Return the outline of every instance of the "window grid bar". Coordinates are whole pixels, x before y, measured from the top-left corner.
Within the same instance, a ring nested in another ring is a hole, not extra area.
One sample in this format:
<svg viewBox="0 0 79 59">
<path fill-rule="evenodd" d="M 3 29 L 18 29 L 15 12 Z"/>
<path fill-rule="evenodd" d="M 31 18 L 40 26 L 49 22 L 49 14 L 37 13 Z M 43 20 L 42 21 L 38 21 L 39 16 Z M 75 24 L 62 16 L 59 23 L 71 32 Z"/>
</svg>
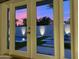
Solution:
<svg viewBox="0 0 79 59">
<path fill-rule="evenodd" d="M 74 59 L 78 59 L 78 0 L 71 0 L 71 25 L 70 23 L 71 27 L 71 58 Z"/>
<path fill-rule="evenodd" d="M 62 7 L 63 5 L 63 0 L 54 0 L 54 13 L 55 11 L 54 16 L 54 29 L 55 41 L 54 40 L 55 44 L 55 59 L 64 59 L 64 31 L 63 26 L 64 28 L 63 21 L 63 11 L 62 13 L 63 9 Z"/>
<path fill-rule="evenodd" d="M 54 40 L 55 44 L 54 43 L 55 47 L 55 59 L 60 59 L 58 58 L 63 59 L 64 59 L 64 38 L 63 34 L 64 36 L 63 31 L 64 33 L 63 29 L 64 31 L 63 26 L 64 28 L 63 23 L 63 14 L 62 10 L 63 12 L 62 8 L 63 4 L 63 0 L 54 0 L 54 13 L 55 11 L 54 16 L 54 28 L 55 32 L 54 30 L 55 36 L 55 42 Z M 78 8 L 77 10 L 78 3 L 77 2 L 78 0 L 73 1 L 75 0 L 71 0 L 71 19 L 70 23 L 71 27 L 71 54 L 72 54 L 71 58 L 74 59 L 78 59 L 78 53 L 77 55 L 78 51 L 78 34 L 77 36 L 78 32 L 78 18 L 77 14 L 79 14 L 77 12 Z M 11 31 L 14 31 L 14 28 L 12 27 L 14 22 L 12 20 L 14 19 L 13 16 L 14 16 L 12 4 L 10 4 L 11 16 L 10 14 L 11 19 L 13 19 L 9 21 L 11 22 L 10 25 L 11 29 L 10 27 L 11 30 L 10 35 L 11 33 L 10 38 L 11 36 L 10 45 L 10 53 L 14 53 L 12 52 L 14 47 L 13 46 L 14 43 L 12 42 L 14 39 L 14 34 L 13 36 L 14 32 Z M 31 43 L 35 43 L 37 41 L 31 40 Z M 35 15 L 35 12 L 32 12 L 32 15 L 34 13 Z M 31 30 L 32 34 L 34 33 L 32 31 L 34 30 Z M 31 20 L 31 24 L 32 22 L 34 20 Z M 1 37 L 3 35 L 1 32 Z M 33 51 L 35 50 L 30 50 L 34 53 Z M 31 15 L 30 17 L 32 17 L 34 19 Z M 4 42 L 2 40 L 0 41 Z M 0 48 L 2 49 L 4 47 Z M 31 7 L 32 8 L 32 4 Z M 34 10 L 30 10 L 32 11 Z M 2 37 L 0 38 L 2 39 Z M 2 46 L 2 42 L 1 45 Z"/>
</svg>

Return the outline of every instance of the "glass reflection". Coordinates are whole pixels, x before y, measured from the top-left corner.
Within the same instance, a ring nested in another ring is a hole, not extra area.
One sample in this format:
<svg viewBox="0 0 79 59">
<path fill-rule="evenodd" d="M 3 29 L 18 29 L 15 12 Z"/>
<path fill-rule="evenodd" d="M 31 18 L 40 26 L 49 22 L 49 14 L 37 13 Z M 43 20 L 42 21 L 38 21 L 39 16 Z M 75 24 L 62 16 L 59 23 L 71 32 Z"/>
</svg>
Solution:
<svg viewBox="0 0 79 59">
<path fill-rule="evenodd" d="M 9 45 L 10 37 L 10 12 L 8 7 L 7 12 L 7 49 L 9 49 Z"/>
<path fill-rule="evenodd" d="M 62 3 L 64 3 L 63 7 L 64 5 L 64 32 L 65 30 L 64 35 L 64 44 L 65 54 L 65 58 L 70 59 L 71 59 L 71 38 L 70 25 L 70 0 L 65 1 Z"/>
<path fill-rule="evenodd" d="M 27 29 L 26 30 L 27 26 L 27 21 L 26 23 L 27 19 L 27 8 L 25 4 L 24 6 L 20 6 L 15 8 L 15 13 L 16 17 L 15 22 L 15 50 L 26 51 L 27 49 L 26 44 L 27 46 L 27 37 L 26 33 Z"/>
<path fill-rule="evenodd" d="M 53 1 L 52 0 L 50 1 L 45 2 L 47 1 L 39 2 L 37 2 L 37 21 L 36 19 L 37 23 L 36 33 L 37 37 L 37 53 L 47 55 L 54 55 L 54 32 L 53 27 L 54 29 L 53 24 L 54 26 L 53 21 L 53 4 L 52 6 Z"/>
<path fill-rule="evenodd" d="M 40 26 L 40 33 L 42 37 L 45 33 L 45 26 Z"/>
</svg>

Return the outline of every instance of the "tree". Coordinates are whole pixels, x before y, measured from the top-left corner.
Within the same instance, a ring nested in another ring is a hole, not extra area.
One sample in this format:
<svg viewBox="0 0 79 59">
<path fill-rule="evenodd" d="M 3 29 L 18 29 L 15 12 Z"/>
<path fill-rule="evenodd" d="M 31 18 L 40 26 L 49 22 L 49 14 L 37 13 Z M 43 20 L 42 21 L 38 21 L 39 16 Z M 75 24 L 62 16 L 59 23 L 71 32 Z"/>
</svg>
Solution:
<svg viewBox="0 0 79 59">
<path fill-rule="evenodd" d="M 15 19 L 15 25 L 17 26 L 18 19 Z"/>
<path fill-rule="evenodd" d="M 40 20 L 39 23 L 37 19 L 37 25 L 49 25 L 51 21 L 52 20 L 48 17 L 44 17 L 38 20 Z"/>
<path fill-rule="evenodd" d="M 27 26 L 27 19 L 24 18 L 23 21 L 23 26 Z"/>
<path fill-rule="evenodd" d="M 70 18 L 66 21 L 63 22 L 66 24 L 70 24 Z"/>
</svg>

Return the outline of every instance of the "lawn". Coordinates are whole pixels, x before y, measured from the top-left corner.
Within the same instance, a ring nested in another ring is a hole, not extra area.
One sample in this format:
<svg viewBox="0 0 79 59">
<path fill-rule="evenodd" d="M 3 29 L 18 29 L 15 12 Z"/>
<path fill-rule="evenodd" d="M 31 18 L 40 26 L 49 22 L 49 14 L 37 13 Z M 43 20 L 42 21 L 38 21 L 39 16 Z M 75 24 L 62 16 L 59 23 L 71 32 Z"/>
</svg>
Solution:
<svg viewBox="0 0 79 59">
<path fill-rule="evenodd" d="M 26 42 L 26 41 L 22 42 L 16 42 L 15 45 L 15 49 L 18 50 L 21 48 L 25 47 L 27 45 Z"/>
<path fill-rule="evenodd" d="M 45 39 L 51 37 L 49 36 L 43 36 L 38 38 L 37 39 L 37 46 L 42 46 L 42 44 L 46 43 L 46 41 L 42 41 Z M 21 48 L 25 47 L 27 45 L 26 41 L 22 42 L 16 42 L 15 45 L 15 49 L 18 50 Z M 65 43 L 64 45 L 65 49 L 70 49 L 70 43 Z M 49 46 L 48 46 L 49 48 L 51 47 Z"/>
</svg>

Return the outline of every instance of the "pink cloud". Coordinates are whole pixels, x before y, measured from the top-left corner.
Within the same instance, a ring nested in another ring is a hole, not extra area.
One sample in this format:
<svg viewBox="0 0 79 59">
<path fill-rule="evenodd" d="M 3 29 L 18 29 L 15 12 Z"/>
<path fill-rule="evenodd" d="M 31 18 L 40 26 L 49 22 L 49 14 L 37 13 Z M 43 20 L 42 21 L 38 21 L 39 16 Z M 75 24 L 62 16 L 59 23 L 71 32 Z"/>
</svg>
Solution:
<svg viewBox="0 0 79 59">
<path fill-rule="evenodd" d="M 18 20 L 17 22 L 16 20 L 16 25 L 19 26 L 19 25 L 23 25 L 23 20 Z"/>
<path fill-rule="evenodd" d="M 23 19 L 26 18 L 27 18 L 27 13 L 23 12 L 16 12 L 16 20 L 17 18 L 16 24 L 17 26 L 22 25 L 23 25 Z"/>
<path fill-rule="evenodd" d="M 16 19 L 21 20 L 25 18 L 27 18 L 27 13 L 23 12 L 24 13 L 16 13 Z"/>
<path fill-rule="evenodd" d="M 23 23 L 23 19 L 26 18 L 27 18 L 27 12 L 26 12 L 22 10 L 17 10 L 16 13 L 16 20 L 17 18 L 16 24 L 17 26 L 21 25 L 25 25 Z"/>
</svg>

